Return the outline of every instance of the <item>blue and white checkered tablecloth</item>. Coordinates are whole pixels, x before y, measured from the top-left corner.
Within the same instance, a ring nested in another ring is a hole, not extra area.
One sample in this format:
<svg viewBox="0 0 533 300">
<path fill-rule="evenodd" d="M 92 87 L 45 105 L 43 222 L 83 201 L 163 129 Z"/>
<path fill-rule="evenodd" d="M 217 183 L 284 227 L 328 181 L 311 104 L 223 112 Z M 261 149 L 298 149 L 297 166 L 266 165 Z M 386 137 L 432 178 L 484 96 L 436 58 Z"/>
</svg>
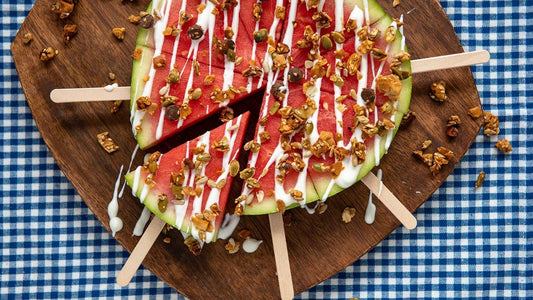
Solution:
<svg viewBox="0 0 533 300">
<path fill-rule="evenodd" d="M 487 65 L 472 67 L 484 108 L 499 116 L 501 132 L 498 138 L 479 135 L 465 157 L 442 186 L 416 213 L 419 224 L 417 230 L 409 231 L 400 227 L 372 251 L 343 271 L 314 288 L 296 297 L 301 299 L 394 298 L 510 298 L 533 299 L 533 42 L 533 1 L 456 0 L 441 1 L 466 51 L 486 48 L 493 56 Z M 60 171 L 38 132 L 21 89 L 10 52 L 10 44 L 34 1 L 3 0 L 1 4 L 0 49 L 1 140 L 0 225 L 0 298 L 101 298 L 105 297 L 152 298 L 184 298 L 142 267 L 126 289 L 115 284 L 115 276 L 129 255 L 111 236 L 97 220 Z M 510 140 L 514 151 L 506 155 L 498 153 L 494 146 L 496 139 L 505 137 Z M 481 170 L 488 172 L 485 182 L 477 191 L 472 186 Z"/>
</svg>

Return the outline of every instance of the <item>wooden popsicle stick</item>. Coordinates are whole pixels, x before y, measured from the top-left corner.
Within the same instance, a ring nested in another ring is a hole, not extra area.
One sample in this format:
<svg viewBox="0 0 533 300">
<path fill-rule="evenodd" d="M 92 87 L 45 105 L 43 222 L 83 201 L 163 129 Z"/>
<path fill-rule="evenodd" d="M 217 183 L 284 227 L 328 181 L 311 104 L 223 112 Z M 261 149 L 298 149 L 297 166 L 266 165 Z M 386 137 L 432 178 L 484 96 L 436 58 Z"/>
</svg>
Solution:
<svg viewBox="0 0 533 300">
<path fill-rule="evenodd" d="M 403 225 L 405 227 L 410 230 L 414 229 L 417 225 L 417 220 L 405 206 L 394 195 L 384 184 L 381 184 L 381 182 L 372 172 L 370 172 L 360 180 L 368 187 L 389 210 Z M 381 194 L 379 193 L 380 185 L 382 186 Z"/>
<path fill-rule="evenodd" d="M 425 58 L 421 59 L 411 60 L 411 65 L 412 73 L 419 73 L 432 71 L 473 65 L 478 64 L 483 64 L 489 61 L 491 55 L 485 50 L 478 50 L 480 51 L 467 52 L 455 54 Z"/>
<path fill-rule="evenodd" d="M 103 87 L 81 88 L 77 88 L 55 89 L 51 91 L 50 96 L 51 100 L 56 103 L 88 102 L 91 101 L 105 101 L 126 100 L 130 99 L 130 86 L 121 86 L 119 87 L 114 87 L 112 91 L 106 91 Z"/>
<path fill-rule="evenodd" d="M 291 272 L 284 227 L 283 219 L 281 211 L 276 213 L 269 214 L 269 220 L 274 252 L 279 286 L 282 300 L 291 299 L 294 297 L 294 291 Z"/>
<path fill-rule="evenodd" d="M 128 285 L 150 249 L 159 235 L 159 234 L 164 227 L 166 223 L 158 217 L 154 216 L 151 222 L 147 228 L 132 252 L 130 256 L 119 273 L 116 280 L 120 286 L 124 286 Z"/>
<path fill-rule="evenodd" d="M 421 59 L 411 60 L 411 65 L 412 73 L 419 73 L 478 64 L 486 63 L 490 59 L 490 54 L 484 50 L 468 52 L 434 57 Z M 79 88 L 57 89 L 52 90 L 50 94 L 51 100 L 56 103 L 84 102 L 95 101 L 103 101 L 126 100 L 130 100 L 130 87 L 123 86 L 114 88 L 110 93 L 102 87 L 92 88 Z"/>
</svg>

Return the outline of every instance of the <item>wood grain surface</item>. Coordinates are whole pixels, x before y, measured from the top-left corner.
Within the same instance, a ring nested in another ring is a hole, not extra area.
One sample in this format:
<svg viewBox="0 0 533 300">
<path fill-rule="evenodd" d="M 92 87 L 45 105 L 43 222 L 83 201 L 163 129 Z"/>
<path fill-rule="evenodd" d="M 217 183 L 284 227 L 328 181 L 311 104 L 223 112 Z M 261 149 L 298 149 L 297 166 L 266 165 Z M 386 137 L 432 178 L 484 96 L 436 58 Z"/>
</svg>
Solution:
<svg viewBox="0 0 533 300">
<path fill-rule="evenodd" d="M 135 145 L 129 121 L 129 103 L 125 102 L 118 113 L 110 114 L 108 102 L 61 104 L 52 103 L 49 98 L 50 90 L 57 88 L 102 86 L 109 83 L 108 72 L 115 72 L 119 85 L 129 85 L 133 51 L 137 28 L 126 20 L 128 16 L 146 8 L 148 1 L 79 1 L 72 16 L 66 22 L 50 12 L 50 0 L 37 0 L 13 42 L 12 52 L 23 90 L 39 130 L 62 171 L 102 224 L 109 230 L 107 208 L 121 164 L 127 166 Z M 472 120 L 467 114 L 467 109 L 481 104 L 470 69 L 465 67 L 414 75 L 411 109 L 416 112 L 417 118 L 409 127 L 400 130 L 379 167 L 383 170 L 383 181 L 410 211 L 415 211 L 443 182 L 470 146 L 481 127 L 482 119 Z M 190 254 L 177 230 L 170 231 L 171 244 L 164 244 L 160 235 L 143 264 L 164 281 L 190 299 L 250 299 L 265 299 L 280 298 L 267 216 L 242 217 L 238 228 L 250 228 L 253 237 L 265 240 L 255 253 L 229 255 L 224 248 L 224 240 L 207 245 L 199 257 Z M 314 286 L 345 268 L 371 249 L 400 225 L 378 200 L 376 222 L 369 226 L 363 221 L 369 190 L 360 182 L 352 187 L 328 200 L 328 209 L 323 215 L 309 215 L 304 209 L 292 209 L 292 224 L 286 228 L 287 240 L 295 291 L 299 293 Z M 391 0 L 384 0 L 379 2 L 392 17 L 404 16 L 407 45 L 414 59 L 463 52 L 453 28 L 437 0 L 402 0 L 401 5 L 393 9 Z M 118 216 L 124 221 L 124 229 L 116 234 L 116 238 L 130 253 L 140 238 L 132 236 L 133 227 L 143 208 L 127 188 L 121 200 Z M 427 139 L 432 139 L 431 151 L 442 145 L 452 150 L 456 157 L 434 178 L 427 167 L 410 155 Z M 166 151 L 218 125 L 216 116 L 159 145 L 156 150 Z M 438 79 L 447 81 L 449 100 L 441 104 L 428 99 L 429 84 Z M 121 148 L 109 156 L 97 142 L 96 135 L 107 130 Z M 260 93 L 235 107 L 237 114 L 249 109 L 255 112 L 250 124 L 255 124 L 261 97 Z M 458 138 L 450 139 L 445 134 L 447 118 L 456 113 L 462 121 Z M 67 46 L 62 43 L 62 27 L 72 23 L 78 24 L 79 32 Z M 39 61 L 39 53 L 47 45 L 59 50 L 58 56 L 46 63 Z M 346 206 L 356 207 L 356 217 L 346 225 L 341 220 L 341 213 Z M 111 34 L 112 27 L 126 27 L 126 38 L 122 42 L 115 39 Z M 29 45 L 22 44 L 22 36 L 29 31 L 36 37 Z M 235 180 L 231 196 L 239 195 L 241 181 Z M 134 159 L 134 165 L 141 164 L 142 152 Z M 249 126 L 248 138 L 252 137 L 255 126 Z"/>
</svg>

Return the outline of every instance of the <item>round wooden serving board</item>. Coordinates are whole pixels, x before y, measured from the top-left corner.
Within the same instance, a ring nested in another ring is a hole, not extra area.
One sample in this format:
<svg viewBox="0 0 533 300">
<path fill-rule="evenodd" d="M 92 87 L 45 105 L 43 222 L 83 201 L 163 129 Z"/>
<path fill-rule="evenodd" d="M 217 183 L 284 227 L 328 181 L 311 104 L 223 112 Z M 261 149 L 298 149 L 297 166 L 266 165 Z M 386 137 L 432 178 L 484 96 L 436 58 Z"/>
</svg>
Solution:
<svg viewBox="0 0 533 300">
<path fill-rule="evenodd" d="M 108 84 L 108 72 L 115 72 L 119 85 L 129 85 L 134 44 L 138 28 L 127 21 L 127 16 L 145 9 L 149 1 L 80 1 L 69 20 L 60 20 L 50 10 L 50 0 L 37 0 L 12 44 L 12 52 L 23 89 L 37 125 L 45 141 L 60 167 L 77 191 L 104 226 L 109 230 L 107 206 L 112 197 L 115 182 L 121 165 L 127 166 L 136 143 L 132 137 L 127 100 L 117 114 L 109 113 L 110 102 L 70 104 L 54 104 L 48 97 L 53 88 L 93 87 Z M 400 130 L 379 167 L 383 170 L 383 183 L 413 212 L 439 187 L 468 149 L 481 127 L 482 119 L 472 120 L 467 114 L 467 109 L 481 104 L 469 67 L 414 75 L 411 108 L 418 116 L 409 127 Z M 197 258 L 187 250 L 178 231 L 171 230 L 171 244 L 164 244 L 160 236 L 144 261 L 144 265 L 160 278 L 189 298 L 196 299 L 243 299 L 251 296 L 255 299 L 279 298 L 277 278 L 267 216 L 247 216 L 242 218 L 238 228 L 249 228 L 254 237 L 265 241 L 254 254 L 238 253 L 230 256 L 224 248 L 225 240 L 207 245 Z M 292 209 L 292 224 L 286 228 L 287 240 L 295 291 L 299 293 L 316 285 L 348 266 L 371 249 L 398 227 L 399 223 L 379 201 L 375 201 L 377 208 L 376 222 L 369 226 L 363 221 L 369 191 L 361 182 L 329 199 L 327 212 L 310 216 L 304 209 Z M 402 0 L 400 7 L 393 8 L 390 0 L 379 1 L 391 17 L 404 16 L 407 44 L 413 59 L 462 52 L 462 47 L 438 0 Z M 119 216 L 124 222 L 124 227 L 115 238 L 131 253 L 139 239 L 131 234 L 143 207 L 127 188 L 119 203 Z M 428 168 L 412 156 L 412 150 L 418 150 L 425 139 L 431 139 L 434 143 L 427 151 L 435 151 L 437 146 L 444 146 L 455 152 L 455 158 L 434 178 Z M 156 149 L 165 151 L 218 125 L 217 116 L 160 145 Z M 430 84 L 439 78 L 446 81 L 450 100 L 442 104 L 429 100 L 428 93 Z M 107 130 L 121 148 L 109 156 L 97 142 L 96 135 Z M 251 139 L 262 95 L 256 95 L 255 100 L 244 101 L 235 111 L 240 112 L 250 109 L 256 114 L 247 133 Z M 456 139 L 448 139 L 445 133 L 447 118 L 455 114 L 461 118 L 460 133 Z M 67 46 L 62 43 L 62 27 L 71 23 L 78 24 L 79 32 Z M 59 50 L 58 56 L 46 63 L 39 61 L 39 53 L 47 45 Z M 346 206 L 356 207 L 356 217 L 347 225 L 341 221 L 341 213 Z M 113 37 L 111 31 L 115 27 L 126 27 L 126 38 L 122 43 Z M 36 37 L 29 45 L 23 45 L 22 36 L 29 31 Z M 236 181 L 231 195 L 238 195 L 241 182 Z M 134 166 L 142 162 L 142 152 L 134 159 Z M 247 155 L 242 155 L 241 162 L 245 161 Z"/>
</svg>

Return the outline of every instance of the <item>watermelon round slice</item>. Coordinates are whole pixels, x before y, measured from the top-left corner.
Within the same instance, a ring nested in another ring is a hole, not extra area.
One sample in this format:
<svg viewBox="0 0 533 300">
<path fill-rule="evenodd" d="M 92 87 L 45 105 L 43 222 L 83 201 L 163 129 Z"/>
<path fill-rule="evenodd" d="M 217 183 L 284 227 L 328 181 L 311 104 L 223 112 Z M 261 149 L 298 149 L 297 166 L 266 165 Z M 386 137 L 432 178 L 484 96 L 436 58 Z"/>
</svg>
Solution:
<svg viewBox="0 0 533 300">
<path fill-rule="evenodd" d="M 252 145 L 258 150 L 250 154 L 248 167 L 256 172 L 244 187 L 235 213 L 254 214 L 265 214 L 299 206 L 307 208 L 306 203 L 318 200 L 324 201 L 330 196 L 349 187 L 366 175 L 380 160 L 387 150 L 409 105 L 411 93 L 410 63 L 399 21 L 393 21 L 374 0 L 347 0 L 343 1 L 292 1 L 287 3 L 284 30 L 277 46 L 267 63 L 267 69 L 276 70 L 269 73 L 258 127 Z M 287 64 L 280 67 L 280 61 Z"/>
<path fill-rule="evenodd" d="M 237 173 L 229 167 L 234 166 L 237 162 L 239 151 L 242 144 L 248 121 L 248 112 L 206 133 L 199 137 L 175 148 L 164 154 L 154 152 L 144 165 L 140 166 L 126 175 L 126 180 L 135 196 L 156 215 L 169 224 L 190 235 L 202 244 L 206 242 L 214 241 L 223 219 L 225 208 L 233 178 L 229 172 Z"/>
<path fill-rule="evenodd" d="M 148 11 L 157 18 L 152 28 L 140 30 L 136 46 L 142 55 L 133 63 L 131 116 L 134 133 L 141 148 L 147 148 L 260 89 L 266 88 L 255 136 L 244 148 L 251 151 L 246 171 L 241 175 L 245 180 L 242 194 L 237 201 L 236 213 L 264 214 L 299 206 L 318 200 L 322 201 L 355 183 L 377 164 L 388 149 L 403 115 L 407 112 L 411 91 L 410 65 L 400 22 L 392 20 L 374 0 L 298 1 L 210 1 L 154 0 Z M 167 116 L 171 107 L 174 112 L 172 119 Z"/>
</svg>

